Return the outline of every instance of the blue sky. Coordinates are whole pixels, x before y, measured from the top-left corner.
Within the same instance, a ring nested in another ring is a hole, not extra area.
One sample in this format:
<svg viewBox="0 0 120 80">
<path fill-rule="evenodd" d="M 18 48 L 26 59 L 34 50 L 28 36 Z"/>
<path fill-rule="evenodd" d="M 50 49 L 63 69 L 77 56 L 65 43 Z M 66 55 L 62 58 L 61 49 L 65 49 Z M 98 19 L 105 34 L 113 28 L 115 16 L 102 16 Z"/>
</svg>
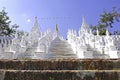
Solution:
<svg viewBox="0 0 120 80">
<path fill-rule="evenodd" d="M 14 23 L 18 24 L 20 27 L 19 29 L 25 30 L 29 32 L 33 26 L 34 22 L 34 19 L 36 15 L 38 18 L 38 20 L 41 31 L 46 31 L 46 29 L 51 29 L 53 32 L 55 29 L 55 25 L 58 24 L 59 30 L 61 35 L 65 37 L 66 37 L 66 33 L 68 29 L 68 28 L 73 29 L 79 30 L 80 26 L 81 28 L 82 17 L 83 15 L 86 19 L 86 21 L 90 26 L 90 24 L 95 25 L 99 19 L 100 18 L 100 14 L 103 13 L 104 10 L 109 11 L 115 6 L 118 8 L 120 8 L 120 0 L 0 0 L 0 11 L 4 6 L 9 15 L 13 25 Z M 118 29 L 117 25 L 115 29 Z"/>
</svg>

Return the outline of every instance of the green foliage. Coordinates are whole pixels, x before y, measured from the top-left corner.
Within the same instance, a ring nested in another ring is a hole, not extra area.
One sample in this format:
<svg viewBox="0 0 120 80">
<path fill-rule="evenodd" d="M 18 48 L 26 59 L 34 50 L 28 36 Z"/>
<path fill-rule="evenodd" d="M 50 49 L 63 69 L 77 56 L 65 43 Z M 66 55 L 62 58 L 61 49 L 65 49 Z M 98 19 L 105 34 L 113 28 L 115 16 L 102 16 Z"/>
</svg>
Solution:
<svg viewBox="0 0 120 80">
<path fill-rule="evenodd" d="M 1 12 L 0 10 L 0 36 L 4 36 L 5 35 L 9 36 L 14 34 L 16 31 L 16 30 L 19 26 L 16 24 L 15 24 L 10 27 L 11 20 L 10 22 L 9 18 L 10 17 L 6 15 L 8 14 L 5 10 L 4 8 Z"/>
<path fill-rule="evenodd" d="M 54 80 L 51 76 L 49 79 L 50 80 Z"/>
<path fill-rule="evenodd" d="M 28 32 L 26 32 L 22 30 L 17 30 L 16 32 L 18 36 L 28 35 Z"/>
<path fill-rule="evenodd" d="M 116 7 L 113 7 L 113 10 L 109 12 L 104 11 L 103 14 L 100 15 L 100 20 L 99 20 L 97 25 L 93 26 L 92 24 L 91 26 L 93 33 L 96 34 L 96 30 L 98 29 L 99 31 L 100 36 L 101 35 L 105 35 L 106 33 L 106 29 L 110 27 L 111 28 L 113 28 L 113 24 L 117 22 L 120 22 L 120 16 L 119 9 L 116 9 Z M 120 32 L 119 31 L 115 31 L 114 34 L 120 34 Z"/>
</svg>

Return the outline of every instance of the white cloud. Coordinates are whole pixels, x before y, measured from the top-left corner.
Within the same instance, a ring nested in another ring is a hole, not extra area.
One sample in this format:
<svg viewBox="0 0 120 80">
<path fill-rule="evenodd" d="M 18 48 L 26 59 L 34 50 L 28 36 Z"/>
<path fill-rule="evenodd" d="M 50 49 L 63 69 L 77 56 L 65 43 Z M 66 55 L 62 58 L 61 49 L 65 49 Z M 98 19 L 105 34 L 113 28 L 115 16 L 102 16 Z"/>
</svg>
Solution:
<svg viewBox="0 0 120 80">
<path fill-rule="evenodd" d="M 31 22 L 31 20 L 29 19 L 27 19 L 27 22 Z"/>
</svg>

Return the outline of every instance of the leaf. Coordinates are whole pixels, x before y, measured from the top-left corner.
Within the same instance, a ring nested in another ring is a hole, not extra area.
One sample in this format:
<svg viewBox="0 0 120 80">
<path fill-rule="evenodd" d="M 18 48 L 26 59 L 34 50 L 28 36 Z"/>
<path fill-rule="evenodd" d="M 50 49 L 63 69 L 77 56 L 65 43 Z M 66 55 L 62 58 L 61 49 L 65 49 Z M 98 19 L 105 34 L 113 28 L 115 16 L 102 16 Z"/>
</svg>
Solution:
<svg viewBox="0 0 120 80">
<path fill-rule="evenodd" d="M 4 10 L 0 11 L 0 35 L 2 36 L 7 35 L 11 35 L 16 32 L 16 29 L 20 26 L 17 25 L 12 25 L 14 26 L 10 27 L 11 20 L 10 22 L 9 18 L 10 20 L 9 16 L 7 16 L 8 13 L 3 9 Z"/>
</svg>

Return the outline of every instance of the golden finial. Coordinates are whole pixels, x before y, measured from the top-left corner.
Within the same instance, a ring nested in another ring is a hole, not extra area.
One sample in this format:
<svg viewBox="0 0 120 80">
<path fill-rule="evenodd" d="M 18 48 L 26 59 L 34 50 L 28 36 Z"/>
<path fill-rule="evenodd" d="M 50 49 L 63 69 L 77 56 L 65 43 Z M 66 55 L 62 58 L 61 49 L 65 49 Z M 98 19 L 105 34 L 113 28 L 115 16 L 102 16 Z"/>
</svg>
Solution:
<svg viewBox="0 0 120 80">
<path fill-rule="evenodd" d="M 58 34 L 58 27 L 56 23 L 56 31 Z"/>
</svg>

